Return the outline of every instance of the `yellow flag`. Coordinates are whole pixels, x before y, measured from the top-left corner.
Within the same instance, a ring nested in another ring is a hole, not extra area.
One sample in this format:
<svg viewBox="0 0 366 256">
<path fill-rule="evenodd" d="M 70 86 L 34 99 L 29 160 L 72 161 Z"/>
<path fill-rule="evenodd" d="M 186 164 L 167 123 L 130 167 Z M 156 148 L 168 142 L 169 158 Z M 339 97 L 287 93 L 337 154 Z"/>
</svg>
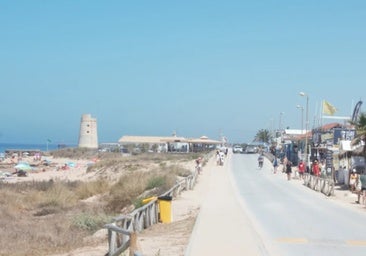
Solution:
<svg viewBox="0 0 366 256">
<path fill-rule="evenodd" d="M 338 110 L 332 105 L 328 102 L 324 100 L 323 103 L 323 114 L 332 115 Z"/>
</svg>

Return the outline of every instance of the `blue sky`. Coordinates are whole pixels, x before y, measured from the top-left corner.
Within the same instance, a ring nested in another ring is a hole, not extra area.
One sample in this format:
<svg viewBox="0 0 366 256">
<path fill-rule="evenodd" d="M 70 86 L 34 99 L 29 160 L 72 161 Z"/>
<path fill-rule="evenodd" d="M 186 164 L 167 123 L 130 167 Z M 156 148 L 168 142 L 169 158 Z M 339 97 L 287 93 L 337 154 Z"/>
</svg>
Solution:
<svg viewBox="0 0 366 256">
<path fill-rule="evenodd" d="M 325 99 L 336 107 L 338 116 L 351 115 L 355 104 L 364 98 L 366 77 L 366 1 L 311 0 L 297 1 L 123 1 L 0 1 L 0 66 L 1 110 L 0 142 L 44 143 L 49 137 L 54 143 L 77 144 L 81 114 L 89 113 L 97 119 L 99 142 L 116 142 L 122 135 L 146 135 L 169 136 L 174 130 L 180 137 L 199 137 L 204 135 L 217 140 L 222 133 L 231 142 L 250 142 L 259 129 L 278 129 L 281 112 L 283 127 L 301 129 L 301 111 L 295 105 L 306 106 L 306 98 L 299 95 L 301 91 L 308 93 L 310 128 L 319 115 L 321 100 Z"/>
</svg>

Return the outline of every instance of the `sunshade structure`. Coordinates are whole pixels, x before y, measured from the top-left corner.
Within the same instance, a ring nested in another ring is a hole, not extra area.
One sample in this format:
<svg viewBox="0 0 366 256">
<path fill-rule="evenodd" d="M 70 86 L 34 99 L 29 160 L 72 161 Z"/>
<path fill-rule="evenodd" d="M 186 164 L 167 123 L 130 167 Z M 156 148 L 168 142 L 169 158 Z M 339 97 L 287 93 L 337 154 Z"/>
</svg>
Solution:
<svg viewBox="0 0 366 256">
<path fill-rule="evenodd" d="M 186 142 L 186 140 L 184 137 L 168 136 L 163 137 L 153 136 L 130 136 L 126 135 L 126 136 L 121 137 L 118 142 L 121 144 L 137 144 L 141 143 L 154 144 L 164 143 L 173 142 Z"/>
<path fill-rule="evenodd" d="M 32 168 L 28 163 L 21 163 L 17 164 L 14 168 L 18 170 L 26 171 L 30 171 L 33 170 L 33 166 Z"/>
</svg>

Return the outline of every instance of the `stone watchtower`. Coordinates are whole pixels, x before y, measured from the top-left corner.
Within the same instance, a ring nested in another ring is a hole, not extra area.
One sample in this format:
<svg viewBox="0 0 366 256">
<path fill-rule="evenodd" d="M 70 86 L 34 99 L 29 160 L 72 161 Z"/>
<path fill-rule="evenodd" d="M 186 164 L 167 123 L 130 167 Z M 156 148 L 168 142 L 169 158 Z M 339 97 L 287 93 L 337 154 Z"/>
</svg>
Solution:
<svg viewBox="0 0 366 256">
<path fill-rule="evenodd" d="M 83 114 L 81 118 L 80 128 L 79 135 L 79 140 L 78 147 L 81 148 L 86 148 L 97 149 L 98 147 L 97 125 L 97 121 L 96 118 L 92 118 L 90 114 Z"/>
</svg>

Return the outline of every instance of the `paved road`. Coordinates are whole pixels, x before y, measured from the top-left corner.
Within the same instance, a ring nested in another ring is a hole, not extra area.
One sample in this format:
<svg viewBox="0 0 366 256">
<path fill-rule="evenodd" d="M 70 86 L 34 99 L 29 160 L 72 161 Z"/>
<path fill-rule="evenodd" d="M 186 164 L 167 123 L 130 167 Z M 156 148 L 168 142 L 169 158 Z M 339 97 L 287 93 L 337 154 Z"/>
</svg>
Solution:
<svg viewBox="0 0 366 256">
<path fill-rule="evenodd" d="M 256 155 L 236 154 L 230 156 L 224 167 L 216 166 L 210 173 L 210 186 L 195 226 L 187 251 L 185 256 L 208 255 L 308 255 L 366 255 L 366 230 L 363 225 L 366 221 L 366 212 L 350 207 L 345 207 L 328 199 L 320 193 L 310 190 L 297 181 L 287 181 L 282 173 L 275 175 L 271 172 L 270 162 L 266 162 L 262 170 L 257 169 Z"/>
<path fill-rule="evenodd" d="M 193 232 L 185 256 L 219 255 L 266 255 L 266 250 L 261 239 L 257 234 L 250 220 L 241 206 L 230 174 L 231 162 L 232 155 L 230 153 L 228 157 L 225 161 L 224 166 L 214 166 L 208 173 L 208 186 Z"/>
</svg>

